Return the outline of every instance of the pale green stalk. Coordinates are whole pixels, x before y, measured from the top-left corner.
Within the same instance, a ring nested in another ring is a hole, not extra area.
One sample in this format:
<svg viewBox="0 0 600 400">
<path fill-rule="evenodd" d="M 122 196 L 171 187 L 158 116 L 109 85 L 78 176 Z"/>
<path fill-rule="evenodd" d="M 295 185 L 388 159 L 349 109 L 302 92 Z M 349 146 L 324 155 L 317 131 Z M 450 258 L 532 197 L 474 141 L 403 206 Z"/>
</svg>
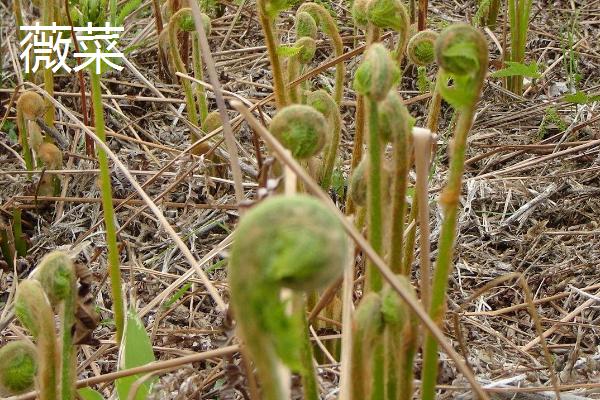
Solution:
<svg viewBox="0 0 600 400">
<path fill-rule="evenodd" d="M 532 6 L 532 0 L 508 0 L 511 40 L 510 61 L 524 64 L 526 47 L 527 35 L 529 24 L 529 19 Z M 514 76 L 508 78 L 508 89 L 514 93 L 520 95 L 523 93 L 523 76 Z"/>
<path fill-rule="evenodd" d="M 102 203 L 106 232 L 106 236 L 108 272 L 110 280 L 114 319 L 116 328 L 116 340 L 119 344 L 122 338 L 124 326 L 124 307 L 122 289 L 119 254 L 117 243 L 117 233 L 115 225 L 115 214 L 113 206 L 112 191 L 110 172 L 107 155 L 103 149 L 98 146 L 98 159 L 100 170 L 100 179 Z M 92 90 L 92 104 L 94 112 L 95 132 L 100 140 L 106 141 L 104 114 L 102 102 L 102 91 L 100 81 L 100 75 L 90 70 L 90 78 Z"/>
<path fill-rule="evenodd" d="M 281 63 L 277 52 L 278 40 L 274 30 L 275 17 L 269 15 L 268 4 L 270 0 L 257 0 L 259 20 L 265 36 L 265 41 L 270 62 L 273 78 L 274 92 L 277 108 L 280 109 L 289 104 Z"/>
<path fill-rule="evenodd" d="M 203 80 L 203 66 L 201 57 L 201 53 L 199 41 L 198 34 L 197 32 L 192 32 L 192 53 L 194 73 L 194 77 L 199 80 Z M 202 128 L 204 128 L 204 123 L 207 117 L 208 113 L 208 107 L 206 93 L 204 86 L 199 84 L 196 91 L 196 98 L 200 115 L 200 120 Z"/>
<path fill-rule="evenodd" d="M 441 34 L 436 43 L 436 57 L 441 68 L 453 75 L 456 85 L 452 88 L 444 87 L 441 93 L 457 107 L 458 118 L 454 134 L 453 147 L 446 186 L 440 196 L 440 202 L 445 211 L 438 243 L 438 256 L 434 271 L 429 309 L 429 315 L 440 327 L 443 321 L 449 277 L 452 269 L 461 188 L 468 134 L 472 126 L 477 102 L 481 92 L 488 64 L 488 50 L 486 40 L 482 33 L 468 25 L 456 25 L 448 28 Z M 437 340 L 428 332 L 425 337 L 423 349 L 422 384 L 422 400 L 435 400 L 438 366 Z M 462 49 L 461 55 L 457 56 L 456 49 Z"/>
<path fill-rule="evenodd" d="M 300 374 L 302 380 L 303 392 L 303 400 L 319 400 L 319 387 L 317 381 L 317 372 L 315 369 L 313 358 L 313 350 L 308 332 L 309 332 L 309 326 L 306 314 L 306 304 L 305 295 L 301 293 L 295 293 L 292 295 L 293 307 L 293 312 L 295 316 L 299 321 L 299 325 L 307 334 L 302 336 L 301 350 L 300 355 L 300 360 L 302 367 Z"/>
<path fill-rule="evenodd" d="M 382 145 L 379 136 L 378 111 L 377 102 L 368 98 L 368 143 L 369 173 L 367 197 L 368 221 L 368 237 L 372 247 L 378 254 L 382 255 L 383 245 L 383 219 L 382 210 L 383 206 L 382 197 Z M 382 280 L 381 276 L 373 262 L 369 260 L 367 265 L 366 282 L 366 289 L 372 291 L 379 291 L 382 287 Z"/>
</svg>

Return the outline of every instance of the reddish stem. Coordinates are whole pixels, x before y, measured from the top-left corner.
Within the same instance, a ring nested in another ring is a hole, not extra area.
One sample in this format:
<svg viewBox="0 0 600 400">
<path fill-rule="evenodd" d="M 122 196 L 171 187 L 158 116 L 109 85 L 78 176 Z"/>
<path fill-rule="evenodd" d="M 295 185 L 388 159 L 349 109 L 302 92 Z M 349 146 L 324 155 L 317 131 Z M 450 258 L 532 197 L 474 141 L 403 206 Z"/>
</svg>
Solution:
<svg viewBox="0 0 600 400">
<path fill-rule="evenodd" d="M 89 126 L 87 111 L 87 104 L 85 82 L 83 75 L 83 71 L 79 70 L 77 73 L 78 78 L 80 87 L 81 101 L 81 111 L 83 118 L 83 122 L 85 126 Z M 76 52 L 79 53 L 80 51 L 73 27 L 73 23 L 70 15 L 69 8 L 69 1 L 65 0 L 66 13 L 67 20 L 71 29 L 71 35 L 74 46 Z M 95 149 L 94 142 L 93 138 L 86 134 L 85 136 L 86 155 L 91 157 L 95 155 Z M 75 58 L 77 63 L 79 66 L 81 62 L 79 58 Z"/>
</svg>

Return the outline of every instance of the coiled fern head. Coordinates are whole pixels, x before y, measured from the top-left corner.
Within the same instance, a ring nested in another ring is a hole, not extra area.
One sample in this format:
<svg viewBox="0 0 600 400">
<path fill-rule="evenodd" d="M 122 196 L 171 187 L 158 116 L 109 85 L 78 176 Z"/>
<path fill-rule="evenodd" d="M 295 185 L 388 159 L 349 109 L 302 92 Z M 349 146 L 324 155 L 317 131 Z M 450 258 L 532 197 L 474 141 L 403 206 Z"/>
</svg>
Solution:
<svg viewBox="0 0 600 400">
<path fill-rule="evenodd" d="M 240 223 L 237 229 L 231 257 L 231 274 L 234 281 L 243 276 L 252 275 L 254 279 L 295 290 L 308 290 L 321 288 L 339 277 L 344 267 L 347 258 L 348 240 L 341 224 L 328 208 L 316 199 L 305 195 L 274 197 L 264 201 L 249 211 Z"/>
<path fill-rule="evenodd" d="M 71 259 L 66 253 L 58 251 L 54 251 L 43 257 L 34 276 L 40 282 L 53 306 L 64 300 L 75 295 L 76 285 L 76 277 L 73 263 Z"/>
<path fill-rule="evenodd" d="M 300 11 L 296 13 L 295 21 L 296 37 L 299 38 L 304 37 L 308 37 L 316 39 L 318 33 L 318 29 L 317 24 L 314 18 L 307 12 L 303 11 Z"/>
<path fill-rule="evenodd" d="M 42 117 L 45 111 L 45 104 L 43 98 L 37 93 L 32 91 L 28 91 L 21 94 L 16 104 L 17 110 L 21 112 L 23 116 L 26 120 L 34 120 L 40 117 Z"/>
<path fill-rule="evenodd" d="M 407 30 L 410 24 L 408 12 L 406 8 L 402 3 L 401 0 L 369 0 L 367 8 L 367 17 L 370 23 L 382 29 L 392 29 L 396 31 L 403 31 Z"/>
<path fill-rule="evenodd" d="M 314 58 L 316 51 L 316 41 L 311 37 L 305 36 L 298 39 L 295 44 L 296 46 L 300 47 L 300 52 L 299 50 L 298 57 L 299 61 L 303 64 L 307 64 Z"/>
<path fill-rule="evenodd" d="M 187 32 L 191 32 L 195 30 L 195 22 L 192 13 L 191 8 L 182 8 L 175 13 L 171 18 L 171 22 L 177 26 L 181 30 Z M 205 14 L 201 13 L 202 22 L 204 30 L 207 36 L 210 35 L 211 29 L 211 21 L 209 17 Z"/>
<path fill-rule="evenodd" d="M 424 30 L 415 34 L 408 42 L 407 53 L 408 57 L 412 63 L 421 66 L 429 65 L 435 61 L 435 43 L 439 35 L 435 32 L 430 30 Z"/>
<path fill-rule="evenodd" d="M 435 45 L 436 62 L 447 72 L 458 75 L 468 75 L 477 73 L 482 67 L 486 68 L 488 59 L 487 48 L 487 44 L 483 35 L 480 31 L 467 24 L 456 24 L 445 29 L 439 36 Z"/>
<path fill-rule="evenodd" d="M 290 150 L 294 157 L 300 159 L 306 159 L 318 153 L 323 147 L 327 139 L 329 134 L 326 121 L 322 114 L 312 107 L 305 105 L 294 104 L 286 107 L 279 111 L 272 120 L 269 128 L 272 134 L 281 142 L 283 146 Z"/>
<path fill-rule="evenodd" d="M 380 103 L 378 109 L 380 134 L 383 140 L 388 141 L 392 141 L 402 136 L 409 137 L 410 133 L 410 127 L 413 120 L 409 113 L 400 96 L 397 92 L 392 90 L 388 92 L 388 94 L 384 100 Z"/>
<path fill-rule="evenodd" d="M 35 377 L 37 372 L 37 353 L 35 348 L 31 343 L 21 340 L 11 342 L 0 348 L 0 395 L 5 396 L 11 396 L 26 392 L 33 389 Z"/>
<path fill-rule="evenodd" d="M 384 99 L 390 90 L 398 81 L 400 77 L 400 71 L 390 52 L 380 43 L 375 43 L 369 47 L 364 57 L 363 61 L 355 73 L 354 83 L 354 87 L 357 92 L 376 101 L 380 101 Z"/>
<path fill-rule="evenodd" d="M 365 157 L 361 160 L 352 173 L 350 181 L 349 190 L 349 195 L 352 199 L 355 204 L 362 207 L 366 205 L 367 198 L 368 164 L 368 158 Z"/>
</svg>

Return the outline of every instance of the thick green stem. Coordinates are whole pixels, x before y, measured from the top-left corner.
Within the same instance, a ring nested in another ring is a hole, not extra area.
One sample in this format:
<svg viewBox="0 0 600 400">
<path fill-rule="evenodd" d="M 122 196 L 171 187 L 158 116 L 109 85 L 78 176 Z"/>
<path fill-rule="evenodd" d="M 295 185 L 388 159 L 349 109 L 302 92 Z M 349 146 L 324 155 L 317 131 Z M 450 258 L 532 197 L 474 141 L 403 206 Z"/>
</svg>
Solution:
<svg viewBox="0 0 600 400">
<path fill-rule="evenodd" d="M 288 105 L 287 93 L 280 60 L 277 51 L 277 45 L 278 41 L 274 31 L 274 22 L 268 15 L 266 8 L 266 0 L 257 0 L 259 20 L 265 36 L 265 41 L 271 66 L 271 70 L 273 75 L 274 93 L 277 109 L 280 109 Z"/>
<path fill-rule="evenodd" d="M 331 185 L 331 183 L 333 172 L 337 158 L 337 151 L 339 146 L 341 129 L 340 123 L 334 128 L 332 132 L 331 142 L 327 148 L 326 147 L 325 158 L 320 180 L 321 186 L 324 190 L 328 190 Z"/>
<path fill-rule="evenodd" d="M 440 201 L 444 207 L 444 216 L 438 246 L 438 256 L 433 277 L 429 313 L 430 317 L 440 326 L 443 321 L 448 281 L 452 266 L 453 253 L 456 235 L 456 231 L 458 208 L 463 175 L 467 136 L 473 123 L 474 105 L 461 111 L 458 120 L 454 140 L 454 150 L 452 154 L 448 180 Z M 425 338 L 423 354 L 422 388 L 423 400 L 434 400 L 437 380 L 438 360 L 437 352 L 438 348 L 436 339 L 429 332 Z"/>
<path fill-rule="evenodd" d="M 529 18 L 532 6 L 532 0 L 509 0 L 508 5 L 509 11 L 511 38 L 511 44 L 510 59 L 512 62 L 523 63 L 525 58 L 526 42 L 529 23 Z M 514 93 L 520 95 L 523 93 L 523 76 L 518 75 L 508 78 L 508 88 Z"/>
<path fill-rule="evenodd" d="M 309 328 L 306 313 L 306 301 L 303 293 L 293 293 L 293 305 L 295 317 L 299 319 L 299 326 L 301 326 L 306 334 L 302 335 L 302 347 L 300 356 L 302 365 L 301 376 L 303 388 L 303 396 L 304 400 L 319 400 L 319 390 L 317 380 L 317 373 L 314 366 L 312 345 L 311 344 L 309 334 Z"/>
<path fill-rule="evenodd" d="M 110 279 L 114 318 L 116 329 L 116 340 L 119 344 L 122 338 L 124 326 L 124 306 L 123 301 L 119 255 L 117 243 L 117 234 L 115 224 L 115 214 L 113 206 L 111 181 L 107 154 L 102 148 L 98 148 L 98 159 L 100 170 L 100 178 L 102 202 L 106 232 L 106 241 L 108 252 L 108 271 Z M 105 126 L 103 111 L 101 86 L 100 81 L 100 75 L 90 71 L 90 76 L 92 91 L 92 102 L 94 114 L 95 130 L 96 134 L 102 141 L 106 141 Z"/>
<path fill-rule="evenodd" d="M 378 114 L 378 103 L 374 100 L 368 98 L 368 139 L 369 173 L 367 199 L 368 215 L 368 237 L 371 245 L 376 252 L 381 255 L 383 247 L 383 224 L 382 209 L 383 205 L 382 200 L 382 146 L 379 133 Z M 373 263 L 369 261 L 367 266 L 366 281 L 366 291 L 379 291 L 382 287 L 382 277 Z"/>
<path fill-rule="evenodd" d="M 406 215 L 406 196 L 408 180 L 408 173 L 410 160 L 409 149 L 409 143 L 407 135 L 400 135 L 394 139 L 393 148 L 393 177 L 392 188 L 391 211 L 391 230 L 389 247 L 390 251 L 389 264 L 392 271 L 396 274 L 406 274 L 402 267 L 403 263 L 404 245 L 404 234 Z"/>
<path fill-rule="evenodd" d="M 60 328 L 61 339 L 61 400 L 71 400 L 75 398 L 76 364 L 76 353 L 73 341 L 72 329 L 75 323 L 74 317 L 76 309 L 75 302 L 75 292 L 71 296 L 67 296 L 61 306 L 61 330 Z"/>
</svg>

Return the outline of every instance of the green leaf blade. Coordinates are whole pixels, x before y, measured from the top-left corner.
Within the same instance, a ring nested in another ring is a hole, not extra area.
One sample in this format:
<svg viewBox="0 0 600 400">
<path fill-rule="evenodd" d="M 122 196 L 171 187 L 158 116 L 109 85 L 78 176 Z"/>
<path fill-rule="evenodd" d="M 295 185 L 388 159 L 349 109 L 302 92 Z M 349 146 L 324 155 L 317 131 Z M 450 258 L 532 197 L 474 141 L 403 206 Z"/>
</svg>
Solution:
<svg viewBox="0 0 600 400">
<path fill-rule="evenodd" d="M 140 318 L 134 310 L 128 310 L 123 338 L 119 353 L 119 370 L 123 370 L 145 365 L 155 361 L 152 345 L 150 339 Z M 120 399 L 127 399 L 130 391 L 135 381 L 141 377 L 141 375 L 134 375 L 117 379 L 115 384 Z M 138 389 L 134 398 L 137 400 L 145 400 L 150 392 L 154 379 L 148 379 Z"/>
</svg>

